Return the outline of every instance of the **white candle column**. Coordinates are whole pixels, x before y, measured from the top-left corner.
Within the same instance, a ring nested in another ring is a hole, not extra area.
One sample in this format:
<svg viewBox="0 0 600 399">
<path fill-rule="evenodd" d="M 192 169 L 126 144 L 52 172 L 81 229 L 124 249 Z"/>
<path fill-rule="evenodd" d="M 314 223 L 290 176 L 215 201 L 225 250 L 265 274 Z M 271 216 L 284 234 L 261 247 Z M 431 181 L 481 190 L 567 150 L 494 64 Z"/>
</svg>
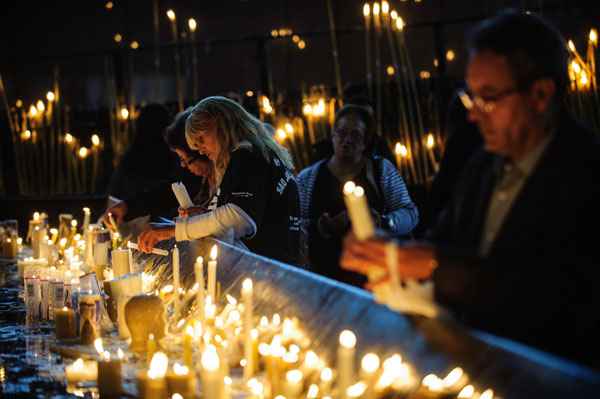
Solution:
<svg viewBox="0 0 600 399">
<path fill-rule="evenodd" d="M 172 268 L 173 277 L 174 297 L 175 314 L 178 315 L 180 307 L 180 268 L 179 261 L 180 261 L 178 248 L 175 244 L 173 251 Z"/>
<path fill-rule="evenodd" d="M 375 232 L 375 228 L 365 194 L 363 188 L 359 186 L 356 186 L 354 182 L 349 181 L 344 184 L 344 199 L 352 225 L 352 229 L 354 233 L 359 240 L 364 240 L 373 236 Z"/>
<path fill-rule="evenodd" d="M 252 280 L 247 278 L 242 282 L 242 298 L 244 306 L 244 319 L 243 323 L 244 329 L 244 356 L 246 360 L 246 364 L 244 368 L 244 378 L 246 381 L 251 378 L 254 373 L 254 361 L 252 339 L 251 333 L 253 326 L 253 285 Z"/>
<path fill-rule="evenodd" d="M 345 397 L 347 388 L 354 382 L 354 361 L 356 341 L 356 336 L 351 330 L 345 330 L 340 333 L 339 340 L 339 345 L 337 353 L 338 383 L 338 392 L 340 393 L 340 397 Z"/>
<path fill-rule="evenodd" d="M 216 278 L 217 260 L 216 262 L 218 252 L 217 245 L 213 245 L 210 252 L 210 259 L 211 259 L 208 263 L 208 293 L 211 298 L 213 303 L 215 304 L 217 303 L 216 292 Z"/>
<path fill-rule="evenodd" d="M 130 272 L 129 255 L 129 249 L 115 249 L 111 251 L 112 263 L 112 268 L 114 273 L 114 277 L 116 278 L 129 273 Z"/>
<path fill-rule="evenodd" d="M 203 261 L 203 256 L 198 256 L 195 265 L 195 277 L 198 288 L 196 295 L 196 304 L 198 308 L 200 321 L 204 328 L 205 302 L 205 287 Z"/>
<path fill-rule="evenodd" d="M 202 355 L 201 362 L 202 370 L 201 368 L 202 391 L 202 398 L 220 399 L 224 391 L 224 379 L 221 373 L 220 360 L 216 348 L 212 345 L 208 345 Z"/>
</svg>

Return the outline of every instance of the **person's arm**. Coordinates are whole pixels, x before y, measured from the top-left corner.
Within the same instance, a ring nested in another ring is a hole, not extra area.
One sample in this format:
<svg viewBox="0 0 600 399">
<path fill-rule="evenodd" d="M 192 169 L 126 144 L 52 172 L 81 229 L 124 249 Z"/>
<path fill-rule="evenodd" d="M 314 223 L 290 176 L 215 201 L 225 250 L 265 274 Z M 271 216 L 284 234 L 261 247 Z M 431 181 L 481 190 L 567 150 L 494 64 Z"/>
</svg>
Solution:
<svg viewBox="0 0 600 399">
<path fill-rule="evenodd" d="M 233 228 L 235 238 L 238 239 L 254 235 L 257 230 L 256 222 L 242 209 L 233 203 L 229 203 L 218 207 L 213 211 L 190 217 L 180 217 L 176 218 L 175 237 L 177 241 L 191 240 L 209 236 L 218 236 L 222 235 Z"/>
<path fill-rule="evenodd" d="M 388 221 L 390 230 L 399 235 L 409 234 L 415 228 L 419 220 L 419 214 L 416 206 L 411 199 L 406 186 L 402 178 L 395 167 L 386 159 L 382 159 L 382 179 L 383 183 L 382 187 L 385 203 L 385 214 L 383 215 Z"/>
</svg>

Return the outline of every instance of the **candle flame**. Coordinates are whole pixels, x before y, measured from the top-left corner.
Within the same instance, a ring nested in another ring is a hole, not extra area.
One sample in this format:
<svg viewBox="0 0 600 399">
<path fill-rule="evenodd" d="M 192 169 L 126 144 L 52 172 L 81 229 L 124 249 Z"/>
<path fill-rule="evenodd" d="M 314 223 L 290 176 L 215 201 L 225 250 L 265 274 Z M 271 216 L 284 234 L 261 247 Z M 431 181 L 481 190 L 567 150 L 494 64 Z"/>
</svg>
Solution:
<svg viewBox="0 0 600 399">
<path fill-rule="evenodd" d="M 474 387 L 471 385 L 467 385 L 460 391 L 457 397 L 457 398 L 464 399 L 472 398 L 474 394 Z"/>
<path fill-rule="evenodd" d="M 369 353 L 365 355 L 364 355 L 361 361 L 361 366 L 362 370 L 366 373 L 371 374 L 375 373 L 379 368 L 380 364 L 380 357 L 373 353 Z"/>
<path fill-rule="evenodd" d="M 452 62 L 455 58 L 455 52 L 451 49 L 446 52 L 446 57 L 447 61 Z"/>
<path fill-rule="evenodd" d="M 312 106 L 309 104 L 305 104 L 303 107 L 303 114 L 308 116 L 311 115 L 312 115 L 313 111 Z"/>
<path fill-rule="evenodd" d="M 116 33 L 113 38 L 116 43 L 120 43 L 122 40 L 122 35 L 120 33 Z"/>
<path fill-rule="evenodd" d="M 574 43 L 572 40 L 568 40 L 568 47 L 571 52 L 575 52 L 576 50 Z"/>
<path fill-rule="evenodd" d="M 395 71 L 395 69 L 392 65 L 388 65 L 386 69 L 386 72 L 388 76 L 390 76 L 394 75 Z"/>
<path fill-rule="evenodd" d="M 317 385 L 315 384 L 311 384 L 309 387 L 307 394 L 307 399 L 315 399 L 317 398 L 319 393 L 319 389 Z"/>
<path fill-rule="evenodd" d="M 443 385 L 443 380 L 442 380 L 434 374 L 428 374 L 428 375 L 424 377 L 422 381 L 422 385 L 426 387 L 431 391 L 435 391 L 438 392 L 442 390 L 444 386 Z"/>
<path fill-rule="evenodd" d="M 389 4 L 388 2 L 384 0 L 381 4 L 381 12 L 385 15 L 387 15 L 389 12 Z"/>
<path fill-rule="evenodd" d="M 286 379 L 288 382 L 296 384 L 300 382 L 303 378 L 303 374 L 300 370 L 296 369 L 292 370 L 291 370 L 286 373 Z"/>
<path fill-rule="evenodd" d="M 352 331 L 348 330 L 344 330 L 340 333 L 339 337 L 339 341 L 340 345 L 346 348 L 350 349 L 355 347 L 356 343 L 356 336 Z"/>
<path fill-rule="evenodd" d="M 120 115 L 123 120 L 124 120 L 128 119 L 129 115 L 129 112 L 126 107 L 122 107 L 120 111 Z"/>
<path fill-rule="evenodd" d="M 364 190 L 361 186 L 357 186 L 354 190 L 354 192 L 353 193 L 355 197 L 360 197 L 364 196 Z"/>
<path fill-rule="evenodd" d="M 117 356 L 119 360 L 122 360 L 124 357 L 124 353 L 121 348 L 118 348 L 117 352 Z"/>
<path fill-rule="evenodd" d="M 168 366 L 168 358 L 166 354 L 159 351 L 154 354 L 151 360 L 149 369 L 147 374 L 150 379 L 157 379 L 162 378 L 165 376 Z"/>
<path fill-rule="evenodd" d="M 272 318 L 272 324 L 275 326 L 279 326 L 281 323 L 281 318 L 279 314 L 277 313 L 275 313 Z"/>
<path fill-rule="evenodd" d="M 183 396 L 178 393 L 174 393 L 171 397 L 171 399 L 184 399 Z"/>
<path fill-rule="evenodd" d="M 480 395 L 479 399 L 493 399 L 494 397 L 494 393 L 492 389 L 487 389 Z"/>
<path fill-rule="evenodd" d="M 131 48 L 134 49 L 134 50 L 139 48 L 139 42 L 135 40 L 131 42 L 130 45 Z"/>
<path fill-rule="evenodd" d="M 84 367 L 84 361 L 82 358 L 78 358 L 72 365 L 73 372 L 74 371 L 82 371 Z"/>
<path fill-rule="evenodd" d="M 259 381 L 255 378 L 251 378 L 247 383 L 248 388 L 250 388 L 251 393 L 256 396 L 262 396 L 264 392 L 264 385 Z"/>
<path fill-rule="evenodd" d="M 361 381 L 347 388 L 346 393 L 348 397 L 353 398 L 357 398 L 362 396 L 365 392 L 367 388 L 367 385 L 363 382 Z"/>
<path fill-rule="evenodd" d="M 287 135 L 284 129 L 279 128 L 276 132 L 277 136 L 277 137 L 280 141 L 284 141 L 287 137 Z"/>
<path fill-rule="evenodd" d="M 88 155 L 89 149 L 88 151 L 87 147 L 81 147 L 78 152 L 78 154 L 81 159 L 85 159 Z"/>
<path fill-rule="evenodd" d="M 96 350 L 100 355 L 104 352 L 103 343 L 103 342 L 101 338 L 96 338 L 94 341 L 94 346 Z"/>
<path fill-rule="evenodd" d="M 380 6 L 378 2 L 375 2 L 373 5 L 373 15 L 375 16 L 379 16 L 380 12 Z"/>
<path fill-rule="evenodd" d="M 195 32 L 197 28 L 197 24 L 195 19 L 193 18 L 189 18 L 188 21 L 188 26 L 191 32 Z"/>
<path fill-rule="evenodd" d="M 32 135 L 30 130 L 25 130 L 25 131 L 21 133 L 20 137 L 22 141 L 26 141 L 29 140 L 32 136 Z"/>
<path fill-rule="evenodd" d="M 201 362 L 203 369 L 214 372 L 219 369 L 220 365 L 220 360 L 217 352 L 215 346 L 211 345 L 208 345 L 203 353 L 201 358 Z"/>
<path fill-rule="evenodd" d="M 47 98 L 48 102 L 53 102 L 55 100 L 55 96 L 53 92 L 52 91 L 48 91 L 46 95 L 46 100 Z"/>
<path fill-rule="evenodd" d="M 44 102 L 42 100 L 38 100 L 36 104 L 36 107 L 39 112 L 44 112 L 45 108 Z"/>
<path fill-rule="evenodd" d="M 176 375 L 181 376 L 186 375 L 189 373 L 189 369 L 187 366 L 179 364 L 180 363 L 175 363 L 173 367 L 173 370 Z"/>
<path fill-rule="evenodd" d="M 369 17 L 370 15 L 370 7 L 369 3 L 365 3 L 363 6 L 363 16 L 365 17 Z"/>
<path fill-rule="evenodd" d="M 395 21 L 398 17 L 398 14 L 396 10 L 392 10 L 390 13 L 390 17 Z"/>
<path fill-rule="evenodd" d="M 462 368 L 458 367 L 455 367 L 443 380 L 443 384 L 447 387 L 451 387 L 457 383 L 464 374 L 464 372 Z"/>
<path fill-rule="evenodd" d="M 217 246 L 216 244 L 212 246 L 210 253 L 210 257 L 212 261 L 215 261 L 217 259 L 218 251 Z"/>
<path fill-rule="evenodd" d="M 74 138 L 70 133 L 66 133 L 64 139 L 67 144 L 72 144 L 74 142 Z"/>
<path fill-rule="evenodd" d="M 398 354 L 394 354 L 386 359 L 383 364 L 384 370 L 391 370 L 396 369 L 400 367 L 402 363 L 402 357 Z"/>
<path fill-rule="evenodd" d="M 592 28 L 589 33 L 589 41 L 592 45 L 596 46 L 598 41 L 598 34 L 596 29 Z"/>
<path fill-rule="evenodd" d="M 356 187 L 356 184 L 352 181 L 347 181 L 344 185 L 343 191 L 345 195 L 351 195 L 354 191 Z"/>
<path fill-rule="evenodd" d="M 176 18 L 176 16 L 175 12 L 171 9 L 169 9 L 166 13 L 166 14 L 170 21 L 174 22 Z"/>
<path fill-rule="evenodd" d="M 403 31 L 405 24 L 402 18 L 403 17 L 398 16 L 398 18 L 396 20 L 396 27 L 399 31 Z"/>
<path fill-rule="evenodd" d="M 333 378 L 333 373 L 332 369 L 327 367 L 328 368 L 325 368 L 321 371 L 320 376 L 321 381 L 326 382 L 328 382 L 332 380 Z"/>
<path fill-rule="evenodd" d="M 291 123 L 287 122 L 284 126 L 287 133 L 292 134 L 294 133 L 294 129 Z"/>
<path fill-rule="evenodd" d="M 253 289 L 253 283 L 251 279 L 247 278 L 243 281 L 242 286 L 242 292 L 245 293 L 251 293 Z"/>
<path fill-rule="evenodd" d="M 434 136 L 432 133 L 429 133 L 427 136 L 426 141 L 426 145 L 428 149 L 432 149 L 433 148 L 435 143 Z"/>
</svg>

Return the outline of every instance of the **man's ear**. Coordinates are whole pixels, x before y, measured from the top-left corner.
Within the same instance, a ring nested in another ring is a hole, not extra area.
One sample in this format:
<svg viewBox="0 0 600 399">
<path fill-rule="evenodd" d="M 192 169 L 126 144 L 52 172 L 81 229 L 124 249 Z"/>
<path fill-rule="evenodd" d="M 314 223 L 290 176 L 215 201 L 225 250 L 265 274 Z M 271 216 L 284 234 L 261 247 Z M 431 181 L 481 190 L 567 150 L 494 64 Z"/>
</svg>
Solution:
<svg viewBox="0 0 600 399">
<path fill-rule="evenodd" d="M 556 91 L 556 86 L 555 82 L 551 79 L 546 78 L 537 80 L 533 83 L 530 89 L 530 94 L 533 106 L 536 111 L 541 114 L 546 112 L 551 105 L 555 95 Z"/>
</svg>

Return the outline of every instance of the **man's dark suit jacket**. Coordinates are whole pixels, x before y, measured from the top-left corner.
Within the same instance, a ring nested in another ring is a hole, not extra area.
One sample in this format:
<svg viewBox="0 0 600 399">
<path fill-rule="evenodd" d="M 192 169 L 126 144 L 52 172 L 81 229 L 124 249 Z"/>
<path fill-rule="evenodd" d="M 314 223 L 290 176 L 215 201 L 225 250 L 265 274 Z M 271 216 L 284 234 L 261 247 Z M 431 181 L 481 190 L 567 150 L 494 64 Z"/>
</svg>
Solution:
<svg viewBox="0 0 600 399">
<path fill-rule="evenodd" d="M 467 165 L 450 203 L 441 216 L 430 237 L 438 246 L 439 265 L 434 274 L 437 299 L 455 312 L 460 319 L 469 325 L 598 367 L 600 363 L 591 353 L 598 344 L 600 305 L 599 269 L 600 240 L 596 234 L 600 221 L 600 149 L 594 135 L 568 117 L 564 117 L 539 162 L 516 198 L 487 256 L 482 259 L 476 256 L 497 169 L 496 156 L 482 151 L 477 152 Z"/>
</svg>

